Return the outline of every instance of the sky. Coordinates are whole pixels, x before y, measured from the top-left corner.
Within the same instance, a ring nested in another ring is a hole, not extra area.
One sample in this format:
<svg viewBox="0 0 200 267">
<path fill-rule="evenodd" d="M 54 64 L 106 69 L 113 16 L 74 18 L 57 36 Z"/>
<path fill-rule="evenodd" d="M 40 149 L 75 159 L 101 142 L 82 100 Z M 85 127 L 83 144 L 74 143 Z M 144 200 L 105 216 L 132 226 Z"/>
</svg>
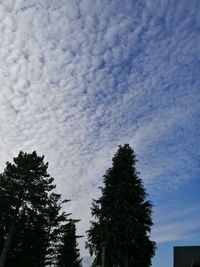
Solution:
<svg viewBox="0 0 200 267">
<path fill-rule="evenodd" d="M 149 199 L 153 204 L 153 225 L 151 238 L 157 242 L 157 248 L 152 267 L 173 267 L 173 245 L 200 245 L 200 197 L 199 193 L 200 183 L 200 6 L 200 0 L 140 0 L 26 0 L 0 0 L 0 6 L 0 148 L 0 172 L 4 169 L 6 161 L 11 161 L 20 151 L 29 152 L 36 150 L 39 155 L 45 155 L 45 160 L 49 162 L 49 172 L 54 177 L 58 192 L 72 201 L 65 208 L 72 211 L 74 218 L 80 218 L 78 225 L 78 234 L 84 234 L 89 227 L 91 201 L 100 195 L 98 187 L 102 185 L 102 177 L 111 165 L 111 160 L 119 145 L 129 143 L 137 155 L 138 161 L 137 168 L 144 183 Z M 90 258 L 84 247 L 85 238 L 79 244 L 85 267 L 89 267 Z"/>
</svg>

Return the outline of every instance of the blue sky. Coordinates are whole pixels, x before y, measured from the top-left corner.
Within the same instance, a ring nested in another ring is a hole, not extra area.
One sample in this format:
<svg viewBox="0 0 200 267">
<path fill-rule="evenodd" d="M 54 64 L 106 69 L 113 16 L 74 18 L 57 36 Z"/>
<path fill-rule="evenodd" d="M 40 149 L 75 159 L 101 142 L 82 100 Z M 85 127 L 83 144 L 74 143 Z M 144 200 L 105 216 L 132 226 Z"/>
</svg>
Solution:
<svg viewBox="0 0 200 267">
<path fill-rule="evenodd" d="M 81 235 L 89 228 L 91 200 L 99 195 L 98 187 L 102 182 L 102 176 L 111 164 L 111 159 L 120 144 L 128 143 L 134 148 L 139 160 L 137 168 L 140 173 L 150 198 L 154 205 L 152 238 L 157 242 L 157 250 L 152 267 L 171 267 L 173 245 L 200 245 L 199 235 L 200 229 L 200 197 L 199 193 L 200 179 L 199 159 L 200 154 L 199 135 L 200 109 L 200 0 L 150 0 L 146 1 L 116 0 L 109 1 L 101 0 L 2 0 L 0 4 L 0 81 L 1 85 L 0 96 L 0 163 L 2 171 L 6 161 L 11 159 L 21 150 L 29 152 L 35 150 L 40 154 L 44 154 L 50 165 L 49 171 L 55 178 L 58 189 L 64 196 L 72 200 L 68 210 L 72 211 L 75 217 L 82 218 L 78 230 Z M 84 239 L 80 243 L 81 252 L 84 258 L 84 267 L 89 267 L 88 253 L 84 248 Z"/>
</svg>

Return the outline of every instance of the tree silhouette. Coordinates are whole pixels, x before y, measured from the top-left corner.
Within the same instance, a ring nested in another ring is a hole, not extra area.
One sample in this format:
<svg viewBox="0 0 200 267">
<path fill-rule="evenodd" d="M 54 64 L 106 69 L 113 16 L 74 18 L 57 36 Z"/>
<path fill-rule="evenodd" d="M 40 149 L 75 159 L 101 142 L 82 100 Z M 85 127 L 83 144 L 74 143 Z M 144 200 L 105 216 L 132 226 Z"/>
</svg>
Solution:
<svg viewBox="0 0 200 267">
<path fill-rule="evenodd" d="M 104 254 L 106 267 L 114 266 L 127 267 L 149 267 L 151 263 L 151 259 L 154 254 L 155 248 L 155 243 L 149 238 L 152 224 L 151 214 L 152 206 L 151 202 L 146 200 L 147 195 L 144 188 L 142 181 L 139 177 L 135 167 L 136 161 L 136 157 L 134 152 L 128 144 L 123 145 L 125 146 L 120 146 L 112 161 L 112 167 L 108 169 L 103 179 L 104 186 L 101 188 L 102 194 L 99 199 L 93 201 L 91 211 L 95 220 L 91 221 L 91 227 L 87 233 L 88 237 L 87 247 L 89 248 L 91 254 L 95 254 L 94 266 L 102 264 L 102 254 Z"/>
<path fill-rule="evenodd" d="M 56 256 L 54 248 L 58 241 L 61 224 L 66 221 L 67 215 L 61 211 L 62 206 L 61 195 L 54 192 L 55 186 L 53 183 L 54 179 L 47 173 L 48 163 L 44 163 L 44 156 L 40 157 L 35 151 L 29 154 L 22 152 L 15 158 L 13 159 L 13 163 L 7 162 L 5 170 L 0 176 L 0 209 L 1 213 L 0 226 L 0 246 L 1 251 L 0 266 L 3 267 L 28 267 L 43 267 L 49 264 L 49 262 L 55 262 Z"/>
<path fill-rule="evenodd" d="M 82 265 L 82 260 L 80 257 L 79 249 L 77 247 L 77 238 L 82 237 L 76 235 L 76 227 L 75 223 L 79 221 L 80 220 L 73 220 L 71 219 L 70 221 L 63 226 L 63 231 L 61 239 L 61 243 L 58 250 L 58 261 L 57 266 L 60 267 L 69 267 L 67 266 L 74 267 L 81 267 Z"/>
</svg>

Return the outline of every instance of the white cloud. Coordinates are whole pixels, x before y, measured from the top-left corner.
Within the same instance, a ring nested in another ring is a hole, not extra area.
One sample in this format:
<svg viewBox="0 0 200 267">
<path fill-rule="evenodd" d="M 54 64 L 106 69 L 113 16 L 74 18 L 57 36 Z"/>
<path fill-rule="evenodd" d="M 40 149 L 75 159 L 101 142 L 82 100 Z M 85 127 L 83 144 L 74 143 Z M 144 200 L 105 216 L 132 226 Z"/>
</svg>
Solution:
<svg viewBox="0 0 200 267">
<path fill-rule="evenodd" d="M 164 1 L 159 3 L 150 1 L 146 4 L 128 0 L 124 1 L 89 1 L 18 0 L 20 1 L 2 1 L 0 5 L 1 26 L 0 31 L 1 38 L 0 49 L 0 150 L 1 171 L 6 161 L 11 159 L 21 150 L 28 151 L 37 150 L 39 154 L 43 154 L 50 163 L 50 172 L 55 177 L 58 188 L 68 198 L 72 197 L 72 209 L 75 216 L 83 218 L 79 228 L 81 232 L 88 227 L 90 200 L 98 195 L 97 187 L 101 184 L 102 176 L 111 163 L 111 159 L 119 144 L 130 143 L 135 149 L 140 161 L 138 166 L 150 192 L 159 197 L 160 191 L 167 192 L 171 190 L 170 174 L 172 175 L 177 189 L 182 179 L 189 180 L 188 173 L 197 169 L 197 156 L 199 152 L 198 140 L 199 86 L 200 82 L 198 73 L 199 39 L 197 32 L 199 23 L 195 5 L 189 5 L 179 2 L 174 6 Z M 172 167 L 176 175 L 171 174 Z"/>
</svg>

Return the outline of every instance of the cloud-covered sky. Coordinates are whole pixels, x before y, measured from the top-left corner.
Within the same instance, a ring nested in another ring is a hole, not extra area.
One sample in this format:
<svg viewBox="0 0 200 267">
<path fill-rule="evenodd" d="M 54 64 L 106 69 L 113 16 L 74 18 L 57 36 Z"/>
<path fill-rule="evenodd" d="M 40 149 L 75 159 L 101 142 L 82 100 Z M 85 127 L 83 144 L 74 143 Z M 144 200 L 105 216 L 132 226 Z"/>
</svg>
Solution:
<svg viewBox="0 0 200 267">
<path fill-rule="evenodd" d="M 200 141 L 199 131 L 200 117 L 200 1 L 152 0 L 145 1 L 135 0 L 58 0 L 1 0 L 0 5 L 0 128 L 0 169 L 3 170 L 6 161 L 11 160 L 21 150 L 29 152 L 35 150 L 40 154 L 44 154 L 50 165 L 49 170 L 63 196 L 72 200 L 68 209 L 72 210 L 74 217 L 81 218 L 78 230 L 82 235 L 89 226 L 91 200 L 99 195 L 98 187 L 102 182 L 102 176 L 111 164 L 111 159 L 119 144 L 128 143 L 134 148 L 139 160 L 137 168 L 140 172 L 149 196 L 154 205 L 154 226 L 152 236 L 159 244 L 152 267 L 171 267 L 172 245 L 179 244 L 199 244 L 200 218 L 199 214 L 200 204 L 199 190 L 200 186 Z M 79 243 L 85 263 L 83 267 L 88 267 L 88 252 L 84 250 L 84 239 Z"/>
</svg>

